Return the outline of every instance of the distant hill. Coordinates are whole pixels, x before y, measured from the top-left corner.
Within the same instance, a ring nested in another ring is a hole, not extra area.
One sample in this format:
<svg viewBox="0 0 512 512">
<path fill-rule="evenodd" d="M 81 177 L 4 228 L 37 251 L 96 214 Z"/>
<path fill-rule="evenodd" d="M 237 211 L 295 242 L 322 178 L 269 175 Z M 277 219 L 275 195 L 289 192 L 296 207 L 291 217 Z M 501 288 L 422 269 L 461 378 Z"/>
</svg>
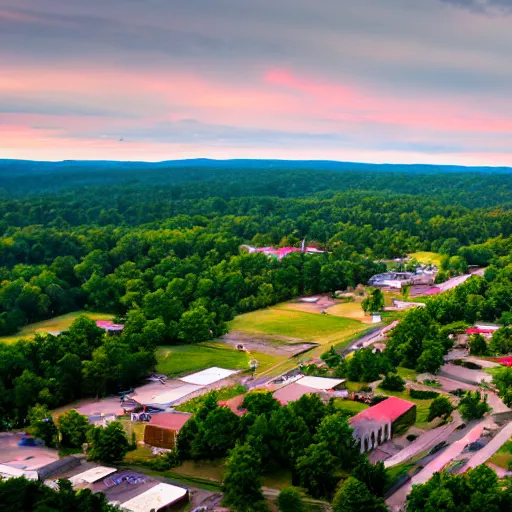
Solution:
<svg viewBox="0 0 512 512">
<path fill-rule="evenodd" d="M 503 167 L 471 167 L 416 164 L 412 165 L 380 164 L 322 161 L 264 160 L 239 159 L 231 160 L 191 159 L 159 162 L 79 161 L 45 162 L 18 160 L 0 160 L 0 193 L 4 196 L 24 196 L 28 194 L 58 193 L 79 187 L 155 186 L 159 189 L 197 183 L 202 195 L 227 195 L 223 192 L 229 189 L 229 195 L 239 196 L 248 195 L 304 196 L 328 190 L 341 191 L 350 189 L 363 190 L 389 190 L 395 192 L 414 194 L 425 191 L 425 182 L 432 194 L 444 195 L 450 187 L 457 187 L 463 184 L 468 193 L 465 203 L 472 202 L 471 191 L 482 194 L 483 186 L 488 194 L 497 194 L 493 202 L 503 202 L 506 196 L 498 197 L 503 189 L 509 193 L 512 189 L 512 169 Z"/>
</svg>

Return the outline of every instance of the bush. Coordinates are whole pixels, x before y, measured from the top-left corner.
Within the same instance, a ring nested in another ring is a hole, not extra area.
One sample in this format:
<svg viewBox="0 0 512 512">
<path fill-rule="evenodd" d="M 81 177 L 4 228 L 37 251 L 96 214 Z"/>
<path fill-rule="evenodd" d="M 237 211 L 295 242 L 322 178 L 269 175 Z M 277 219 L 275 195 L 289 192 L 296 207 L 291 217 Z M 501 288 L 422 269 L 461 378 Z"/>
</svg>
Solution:
<svg viewBox="0 0 512 512">
<path fill-rule="evenodd" d="M 405 388 L 405 380 L 401 378 L 398 374 L 388 373 L 379 386 L 383 389 L 393 391 L 403 391 Z"/>
<path fill-rule="evenodd" d="M 409 392 L 410 397 L 412 398 L 424 400 L 434 399 L 441 395 L 437 392 L 431 391 L 418 390 L 414 389 L 410 389 Z"/>
<path fill-rule="evenodd" d="M 176 451 L 171 451 L 149 460 L 145 461 L 143 464 L 151 469 L 158 471 L 166 471 L 178 466 L 182 463 Z"/>
</svg>

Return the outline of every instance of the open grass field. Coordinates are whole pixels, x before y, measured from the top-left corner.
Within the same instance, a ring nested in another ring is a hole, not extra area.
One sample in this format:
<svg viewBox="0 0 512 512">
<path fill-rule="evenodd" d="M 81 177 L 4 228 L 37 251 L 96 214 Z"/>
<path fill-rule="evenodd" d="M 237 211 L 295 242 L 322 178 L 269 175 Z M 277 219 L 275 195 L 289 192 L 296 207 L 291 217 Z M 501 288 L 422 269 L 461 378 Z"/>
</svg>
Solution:
<svg viewBox="0 0 512 512">
<path fill-rule="evenodd" d="M 363 403 L 350 400 L 335 399 L 334 406 L 337 410 L 350 415 L 353 416 L 366 409 L 369 408 L 369 405 Z"/>
<path fill-rule="evenodd" d="M 20 339 L 28 339 L 33 337 L 36 333 L 47 332 L 57 333 L 68 329 L 74 320 L 79 316 L 83 314 L 94 320 L 112 320 L 113 316 L 112 314 L 99 313 L 84 311 L 76 311 L 50 319 L 28 325 L 24 327 L 17 333 L 12 335 L 0 337 L 0 342 L 12 343 Z"/>
<path fill-rule="evenodd" d="M 328 315 L 332 315 L 346 318 L 359 321 L 365 323 L 371 323 L 371 315 L 365 315 L 360 302 L 356 302 L 351 302 L 341 303 L 331 307 L 326 310 Z"/>
<path fill-rule="evenodd" d="M 366 325 L 358 321 L 331 315 L 321 315 L 284 309 L 279 306 L 240 315 L 230 322 L 230 330 L 245 333 L 262 334 L 284 336 L 302 340 L 313 341 L 322 345 L 338 345 L 353 335 L 366 329 Z"/>
<path fill-rule="evenodd" d="M 425 264 L 433 264 L 439 267 L 441 265 L 442 255 L 438 253 L 430 252 L 415 252 L 417 253 L 412 253 L 408 255 L 410 258 L 415 259 L 419 262 Z"/>
<path fill-rule="evenodd" d="M 280 361 L 280 359 L 265 354 L 257 353 L 248 353 L 236 350 L 221 344 L 203 343 L 199 344 L 158 347 L 156 354 L 158 363 L 156 370 L 170 377 L 176 377 L 203 370 L 212 366 L 216 366 L 228 369 L 239 370 L 248 370 L 250 359 L 257 359 L 259 363 L 257 373 L 263 372 Z"/>
</svg>

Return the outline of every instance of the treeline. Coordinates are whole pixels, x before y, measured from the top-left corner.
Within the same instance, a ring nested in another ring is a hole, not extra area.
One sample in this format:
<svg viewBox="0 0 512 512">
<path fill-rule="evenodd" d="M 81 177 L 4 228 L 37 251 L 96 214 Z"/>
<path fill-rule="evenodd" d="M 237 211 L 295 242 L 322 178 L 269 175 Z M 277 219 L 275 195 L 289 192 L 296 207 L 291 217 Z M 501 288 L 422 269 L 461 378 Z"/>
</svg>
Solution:
<svg viewBox="0 0 512 512">
<path fill-rule="evenodd" d="M 332 162 L 247 161 L 210 161 L 164 162 L 155 164 L 122 162 L 81 162 L 73 161 L 56 163 L 40 162 L 0 161 L 0 188 L 5 194 L 23 196 L 44 193 L 65 193 L 79 189 L 81 193 L 91 189 L 111 199 L 116 199 L 115 194 L 119 186 L 126 187 L 127 194 L 143 194 L 149 189 L 159 189 L 161 195 L 169 199 L 199 199 L 212 196 L 226 198 L 252 196 L 299 197 L 327 191 L 365 190 L 373 192 L 382 190 L 406 194 L 436 197 L 440 203 L 452 205 L 464 205 L 470 208 L 509 203 L 512 184 L 510 170 L 486 168 L 474 169 L 439 166 L 385 165 L 353 164 Z"/>
<path fill-rule="evenodd" d="M 36 334 L 34 341 L 21 341 L 10 344 L 0 343 L 0 430 L 27 425 L 29 408 L 39 404 L 52 409 L 85 396 L 96 397 L 121 391 L 145 378 L 154 369 L 156 362 L 154 352 L 155 344 L 161 339 L 163 327 L 160 321 L 147 321 L 139 311 L 129 315 L 124 333 L 120 336 L 109 336 L 91 320 L 84 316 L 77 318 L 68 331 L 57 336 Z"/>
</svg>

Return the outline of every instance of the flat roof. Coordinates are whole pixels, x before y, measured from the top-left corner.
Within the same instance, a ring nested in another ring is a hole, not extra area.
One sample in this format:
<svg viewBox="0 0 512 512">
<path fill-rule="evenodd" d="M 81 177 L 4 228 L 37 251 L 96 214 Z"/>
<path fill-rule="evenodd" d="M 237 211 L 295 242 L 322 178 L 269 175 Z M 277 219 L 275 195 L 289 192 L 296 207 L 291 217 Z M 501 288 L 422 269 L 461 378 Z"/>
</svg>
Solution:
<svg viewBox="0 0 512 512">
<path fill-rule="evenodd" d="M 284 387 L 278 390 L 273 394 L 274 398 L 284 405 L 299 399 L 304 395 L 309 394 L 315 394 L 319 393 L 320 389 L 305 386 L 299 384 L 295 382 Z"/>
<path fill-rule="evenodd" d="M 129 397 L 142 405 L 162 405 L 162 406 L 170 404 L 202 388 L 202 386 L 191 384 L 187 384 L 174 388 L 167 388 L 163 387 L 162 392 L 158 392 L 154 389 L 152 390 L 134 393 Z"/>
<path fill-rule="evenodd" d="M 91 484 L 117 471 L 117 468 L 111 468 L 103 466 L 97 466 L 86 471 L 75 475 L 69 478 L 69 479 L 73 486 L 83 484 Z"/>
<path fill-rule="evenodd" d="M 37 471 L 28 471 L 14 467 L 4 464 L 0 464 L 0 478 L 7 480 L 8 479 L 13 478 L 24 477 L 29 480 L 38 480 L 38 475 Z"/>
<path fill-rule="evenodd" d="M 135 512 L 150 512 L 153 510 L 157 512 L 162 508 L 173 504 L 184 498 L 187 494 L 187 490 L 183 488 L 178 487 L 168 484 L 161 483 L 144 492 L 122 504 L 122 508 Z"/>
<path fill-rule="evenodd" d="M 217 367 L 212 367 L 202 371 L 186 376 L 180 379 L 184 382 L 198 385 L 202 386 L 209 385 L 229 377 L 234 374 L 239 372 L 236 370 L 229 370 Z"/>
<path fill-rule="evenodd" d="M 309 376 L 305 376 L 296 381 L 296 383 L 305 386 L 319 390 L 327 390 L 332 389 L 338 386 L 346 381 L 346 379 L 336 379 L 320 377 Z"/>
</svg>

